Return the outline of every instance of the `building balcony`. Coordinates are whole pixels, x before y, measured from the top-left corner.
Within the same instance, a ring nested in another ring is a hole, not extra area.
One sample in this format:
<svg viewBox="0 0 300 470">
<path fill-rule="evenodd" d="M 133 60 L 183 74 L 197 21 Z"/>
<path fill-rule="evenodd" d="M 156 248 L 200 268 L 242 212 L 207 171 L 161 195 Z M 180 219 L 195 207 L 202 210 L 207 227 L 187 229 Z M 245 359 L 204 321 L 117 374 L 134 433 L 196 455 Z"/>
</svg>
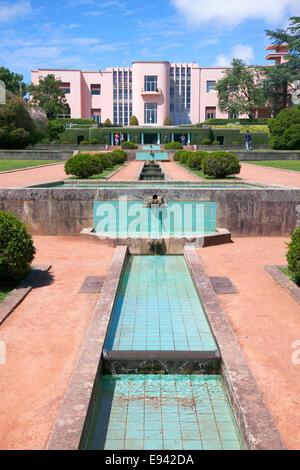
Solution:
<svg viewBox="0 0 300 470">
<path fill-rule="evenodd" d="M 144 96 L 160 96 L 162 93 L 161 89 L 157 88 L 156 88 L 153 90 L 145 90 L 143 87 L 141 90 L 141 94 Z"/>
</svg>

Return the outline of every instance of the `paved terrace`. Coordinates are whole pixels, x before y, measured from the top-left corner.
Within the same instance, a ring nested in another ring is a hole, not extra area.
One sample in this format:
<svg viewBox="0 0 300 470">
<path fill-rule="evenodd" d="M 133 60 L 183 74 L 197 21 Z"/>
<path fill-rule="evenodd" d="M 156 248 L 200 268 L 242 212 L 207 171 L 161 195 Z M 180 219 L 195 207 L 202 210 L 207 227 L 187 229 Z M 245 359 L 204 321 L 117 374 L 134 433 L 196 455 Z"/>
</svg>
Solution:
<svg viewBox="0 0 300 470">
<path fill-rule="evenodd" d="M 77 294 L 86 275 L 106 275 L 114 252 L 112 248 L 80 242 L 78 237 L 44 237 L 38 236 L 33 238 L 37 251 L 35 263 L 52 263 L 53 282 L 34 289 L 24 301 L 0 327 L 0 340 L 7 343 L 7 365 L 1 365 L 0 384 L 1 390 L 0 417 L 0 449 L 45 449 L 48 440 L 74 368 L 97 298 L 97 294 Z M 300 412 L 299 399 L 300 365 L 291 365 L 292 343 L 300 337 L 299 304 L 283 290 L 262 267 L 267 264 L 285 264 L 286 238 L 236 238 L 234 243 L 198 250 L 209 276 L 228 276 L 239 290 L 238 294 L 218 295 L 246 357 L 247 361 L 288 449 L 298 449 L 300 441 Z"/>
</svg>

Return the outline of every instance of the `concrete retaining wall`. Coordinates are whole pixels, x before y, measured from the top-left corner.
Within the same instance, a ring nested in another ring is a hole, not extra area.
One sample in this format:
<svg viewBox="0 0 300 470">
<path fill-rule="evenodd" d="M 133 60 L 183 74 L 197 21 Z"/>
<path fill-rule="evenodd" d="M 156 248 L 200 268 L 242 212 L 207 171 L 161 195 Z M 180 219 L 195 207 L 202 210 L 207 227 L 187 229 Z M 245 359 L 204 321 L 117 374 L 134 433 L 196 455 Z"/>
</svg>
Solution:
<svg viewBox="0 0 300 470">
<path fill-rule="evenodd" d="M 0 150 L 0 159 L 25 160 L 66 160 L 72 156 L 74 151 L 72 150 L 56 150 L 58 151 L 52 150 Z"/>
<path fill-rule="evenodd" d="M 296 226 L 297 215 L 299 215 L 300 195 L 300 189 L 255 188 L 231 189 L 202 189 L 175 188 L 171 189 L 160 189 L 158 194 L 166 200 L 173 201 L 180 200 L 185 201 L 209 201 L 217 203 L 217 226 L 225 228 L 231 232 L 233 236 L 289 236 Z M 37 235 L 79 235 L 82 229 L 93 226 L 93 201 L 98 200 L 118 200 L 119 196 L 127 196 L 129 200 L 143 200 L 153 195 L 153 189 L 119 188 L 86 188 L 79 189 L 57 188 L 29 188 L 9 189 L 0 189 L 0 209 L 16 213 L 27 225 L 30 232 Z"/>
</svg>

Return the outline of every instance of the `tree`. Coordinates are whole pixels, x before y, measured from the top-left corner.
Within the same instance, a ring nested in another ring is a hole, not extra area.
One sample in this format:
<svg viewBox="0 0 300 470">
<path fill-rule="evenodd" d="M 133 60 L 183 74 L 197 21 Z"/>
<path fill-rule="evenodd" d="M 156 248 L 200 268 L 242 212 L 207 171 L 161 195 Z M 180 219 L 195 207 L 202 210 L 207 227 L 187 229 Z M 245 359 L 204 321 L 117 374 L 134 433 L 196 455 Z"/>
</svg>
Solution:
<svg viewBox="0 0 300 470">
<path fill-rule="evenodd" d="M 28 90 L 31 96 L 31 101 L 32 105 L 41 107 L 45 112 L 48 119 L 55 119 L 58 114 L 69 114 L 70 110 L 69 106 L 66 99 L 64 90 L 60 88 L 62 83 L 58 78 L 57 80 L 53 74 L 50 74 L 45 77 L 41 78 L 38 85 L 31 84 L 28 88 Z"/>
<path fill-rule="evenodd" d="M 252 67 L 247 67 L 245 63 L 242 60 L 234 58 L 231 64 L 232 68 L 225 71 L 224 77 L 214 86 L 218 93 L 218 106 L 221 111 L 230 113 L 231 114 L 247 114 L 251 120 L 253 114 L 253 108 L 263 106 L 263 91 L 262 86 L 261 73 L 258 68 Z"/>
<path fill-rule="evenodd" d="M 41 131 L 36 127 L 35 123 L 30 114 L 26 104 L 20 96 L 14 96 L 5 104 L 0 106 L 0 148 L 25 148 L 27 145 L 36 143 Z"/>
<path fill-rule="evenodd" d="M 137 126 L 139 125 L 138 118 L 137 120 L 136 116 L 133 115 L 130 120 L 129 125 L 133 126 Z"/>
<path fill-rule="evenodd" d="M 292 80 L 293 82 L 293 76 L 291 68 L 287 64 L 283 63 L 284 64 L 279 64 L 273 67 L 269 67 L 265 69 L 265 78 L 263 82 L 263 89 L 264 97 L 266 102 L 266 106 L 270 111 L 272 116 L 276 117 L 280 111 L 287 108 L 291 106 L 291 96 L 292 91 L 289 85 Z"/>
<path fill-rule="evenodd" d="M 167 117 L 164 119 L 164 126 L 171 126 L 172 124 L 172 122 L 169 116 L 165 116 Z"/>
<path fill-rule="evenodd" d="M 274 46 L 278 46 L 284 43 L 288 45 L 289 58 L 289 62 L 290 66 L 294 69 L 300 67 L 300 17 L 293 16 L 289 18 L 289 25 L 286 30 L 282 29 L 278 29 L 275 31 L 270 30 L 266 30 L 266 35 L 270 37 Z"/>
<path fill-rule="evenodd" d="M 11 92 L 12 94 L 17 95 L 21 95 L 23 98 L 27 93 L 27 86 L 23 81 L 23 75 L 11 72 L 10 71 L 10 70 L 4 67 L 0 67 L 0 80 L 4 82 L 7 90 Z"/>
<path fill-rule="evenodd" d="M 271 134 L 270 139 L 270 143 L 271 147 L 281 150 L 289 150 L 300 149 L 300 105 L 293 107 L 289 109 L 285 109 L 279 113 L 275 119 L 270 120 L 269 125 L 270 130 Z"/>
<path fill-rule="evenodd" d="M 108 127 L 111 126 L 112 126 L 112 124 L 109 118 L 107 118 L 104 123 L 104 125 Z"/>
</svg>

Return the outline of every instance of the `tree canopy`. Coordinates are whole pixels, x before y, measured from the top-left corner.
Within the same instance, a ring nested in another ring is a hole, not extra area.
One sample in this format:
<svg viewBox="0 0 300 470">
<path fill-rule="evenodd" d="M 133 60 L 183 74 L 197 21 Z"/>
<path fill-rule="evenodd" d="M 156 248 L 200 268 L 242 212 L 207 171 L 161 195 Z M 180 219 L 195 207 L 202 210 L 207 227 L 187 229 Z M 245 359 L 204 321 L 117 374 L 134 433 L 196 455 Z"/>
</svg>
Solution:
<svg viewBox="0 0 300 470">
<path fill-rule="evenodd" d="M 266 35 L 271 38 L 272 43 L 274 46 L 278 46 L 284 43 L 286 43 L 288 47 L 289 57 L 289 61 L 290 65 L 294 68 L 300 67 L 300 17 L 294 16 L 289 18 L 289 26 L 285 29 L 278 29 L 274 31 L 270 30 L 266 30 Z"/>
<path fill-rule="evenodd" d="M 23 75 L 11 72 L 10 71 L 9 69 L 4 67 L 0 67 L 0 80 L 4 82 L 7 90 L 11 92 L 12 94 L 17 95 L 21 95 L 23 98 L 27 93 L 27 86 L 23 81 L 24 78 Z"/>
<path fill-rule="evenodd" d="M 231 114 L 247 114 L 251 119 L 253 114 L 253 108 L 258 107 L 263 105 L 263 90 L 261 77 L 261 73 L 257 67 L 247 67 L 245 63 L 240 59 L 234 58 L 231 64 L 232 67 L 224 72 L 224 78 L 218 81 L 215 87 L 218 93 L 218 105 L 220 110 L 224 112 L 225 111 Z"/>
<path fill-rule="evenodd" d="M 31 101 L 32 105 L 41 107 L 45 112 L 48 119 L 54 119 L 60 114 L 69 114 L 70 110 L 69 106 L 66 99 L 64 90 L 60 88 L 62 84 L 61 80 L 55 78 L 54 74 L 50 74 L 45 77 L 41 78 L 38 85 L 31 84 L 28 89 L 31 97 Z"/>
</svg>

